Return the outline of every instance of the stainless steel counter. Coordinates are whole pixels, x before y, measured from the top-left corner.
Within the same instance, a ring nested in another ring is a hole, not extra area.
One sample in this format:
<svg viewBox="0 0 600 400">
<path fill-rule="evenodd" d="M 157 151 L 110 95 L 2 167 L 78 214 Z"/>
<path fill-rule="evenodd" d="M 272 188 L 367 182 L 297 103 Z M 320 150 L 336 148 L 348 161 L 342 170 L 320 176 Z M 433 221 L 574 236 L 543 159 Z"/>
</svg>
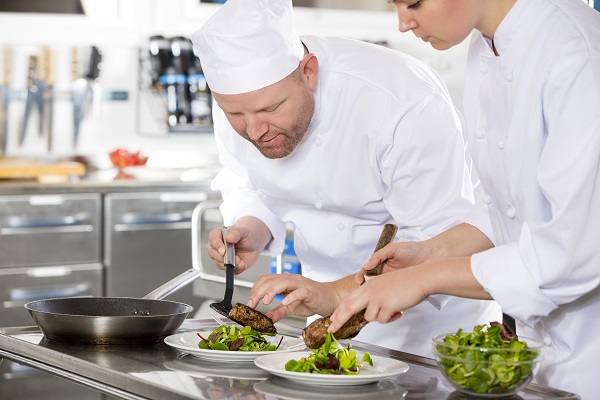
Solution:
<svg viewBox="0 0 600 400">
<path fill-rule="evenodd" d="M 160 400 L 201 399 L 420 399 L 428 400 L 451 399 L 456 400 L 466 398 L 451 389 L 442 376 L 433 360 L 354 341 L 350 342 L 354 348 L 378 355 L 398 359 L 410 364 L 408 372 L 375 384 L 344 387 L 323 387 L 301 385 L 273 375 L 259 369 L 252 364 L 230 364 L 205 361 L 182 353 L 163 343 L 133 346 L 93 346 L 59 342 L 46 339 L 36 327 L 0 328 L 0 356 L 82 384 L 103 393 L 124 399 L 153 399 Z M 576 395 L 537 385 L 530 384 L 524 391 L 509 399 L 579 399 Z M 187 319 L 179 331 L 215 329 L 216 325 L 212 320 L 199 320 Z M 286 333 L 300 335 L 300 328 L 282 326 Z"/>
<path fill-rule="evenodd" d="M 104 193 L 108 192 L 112 193 L 128 191 L 156 191 L 158 187 L 166 191 L 173 190 L 210 190 L 210 179 L 192 181 L 170 180 L 117 179 L 106 179 L 92 175 L 84 178 L 76 178 L 68 182 L 54 183 L 40 183 L 34 180 L 0 180 L 0 195 L 20 195 L 53 193 L 51 194 L 74 193 Z"/>
</svg>

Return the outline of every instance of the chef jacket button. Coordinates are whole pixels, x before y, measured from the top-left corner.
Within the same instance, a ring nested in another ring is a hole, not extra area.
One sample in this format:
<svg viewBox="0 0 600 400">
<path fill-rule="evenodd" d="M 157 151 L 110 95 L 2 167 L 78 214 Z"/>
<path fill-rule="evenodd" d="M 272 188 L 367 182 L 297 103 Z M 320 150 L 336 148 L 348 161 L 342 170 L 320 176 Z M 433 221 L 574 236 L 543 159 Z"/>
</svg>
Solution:
<svg viewBox="0 0 600 400">
<path fill-rule="evenodd" d="M 318 136 L 315 140 L 315 144 L 318 146 L 321 146 L 322 142 L 322 139 L 319 137 Z"/>
<path fill-rule="evenodd" d="M 514 76 L 512 72 L 510 72 L 506 74 L 505 78 L 507 82 L 512 82 L 514 78 Z"/>
<path fill-rule="evenodd" d="M 482 138 L 484 137 L 484 131 L 477 131 L 476 133 L 476 137 L 481 139 Z"/>
<path fill-rule="evenodd" d="M 501 141 L 498 141 L 497 145 L 499 149 L 504 149 L 505 147 L 505 141 L 503 140 L 499 140 Z"/>
<path fill-rule="evenodd" d="M 492 200 L 491 196 L 487 194 L 485 194 L 483 198 L 484 202 L 487 204 L 491 204 Z"/>
<path fill-rule="evenodd" d="M 345 229 L 345 225 L 342 223 L 338 223 L 337 228 L 338 230 L 343 231 Z"/>
<path fill-rule="evenodd" d="M 318 209 L 322 209 L 323 205 L 322 201 L 321 200 L 317 200 L 315 203 L 315 207 Z"/>
<path fill-rule="evenodd" d="M 481 66 L 480 71 L 483 74 L 487 74 L 488 70 L 489 69 L 485 66 Z"/>
<path fill-rule="evenodd" d="M 543 340 L 544 344 L 548 346 L 550 346 L 552 344 L 552 340 L 550 336 L 548 335 L 546 335 Z"/>
<path fill-rule="evenodd" d="M 512 208 L 510 208 L 506 211 L 506 215 L 510 218 L 515 218 L 516 213 L 514 208 L 510 207 Z"/>
</svg>

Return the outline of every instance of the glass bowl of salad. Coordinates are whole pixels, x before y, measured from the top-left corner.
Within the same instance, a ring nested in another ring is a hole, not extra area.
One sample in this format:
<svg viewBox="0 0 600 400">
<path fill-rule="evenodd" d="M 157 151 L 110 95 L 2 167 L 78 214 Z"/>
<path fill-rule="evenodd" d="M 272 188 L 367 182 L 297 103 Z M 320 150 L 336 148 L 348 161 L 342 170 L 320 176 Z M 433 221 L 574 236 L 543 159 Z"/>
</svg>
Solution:
<svg viewBox="0 0 600 400">
<path fill-rule="evenodd" d="M 519 392 L 533 379 L 543 355 L 543 343 L 533 339 L 510 335 L 500 323 L 493 323 L 489 325 L 477 325 L 472 332 L 465 332 L 460 328 L 456 333 L 436 335 L 432 340 L 432 350 L 442 374 L 451 385 L 460 392 L 484 398 L 495 398 L 513 395 Z"/>
</svg>

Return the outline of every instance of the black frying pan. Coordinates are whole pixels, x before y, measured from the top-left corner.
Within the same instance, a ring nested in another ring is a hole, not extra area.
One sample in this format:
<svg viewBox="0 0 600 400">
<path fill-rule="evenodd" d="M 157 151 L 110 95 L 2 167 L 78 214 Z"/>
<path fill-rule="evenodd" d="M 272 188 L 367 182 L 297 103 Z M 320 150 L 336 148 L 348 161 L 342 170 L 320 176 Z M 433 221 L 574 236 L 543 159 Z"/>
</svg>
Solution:
<svg viewBox="0 0 600 400">
<path fill-rule="evenodd" d="M 201 274 L 198 268 L 191 268 L 142 298 L 110 297 L 80 297 L 60 298 L 32 301 L 25 305 L 46 338 L 59 341 L 92 344 L 146 344 L 160 342 L 166 337 L 174 333 L 193 309 L 190 305 L 171 301 L 159 300 L 196 279 Z"/>
</svg>

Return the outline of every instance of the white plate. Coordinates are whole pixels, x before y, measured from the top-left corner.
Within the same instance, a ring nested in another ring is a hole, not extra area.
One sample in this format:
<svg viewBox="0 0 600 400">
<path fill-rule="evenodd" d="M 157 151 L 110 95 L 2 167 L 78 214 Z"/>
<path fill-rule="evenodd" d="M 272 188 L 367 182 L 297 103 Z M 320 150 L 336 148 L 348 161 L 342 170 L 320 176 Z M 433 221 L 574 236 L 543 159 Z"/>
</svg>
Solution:
<svg viewBox="0 0 600 400">
<path fill-rule="evenodd" d="M 319 385 L 337 386 L 342 385 L 361 385 L 376 382 L 382 379 L 404 373 L 409 369 L 409 365 L 401 361 L 389 358 L 377 356 L 371 356 L 374 366 L 362 367 L 357 375 L 342 375 L 320 374 L 285 371 L 285 365 L 288 361 L 293 359 L 298 360 L 303 357 L 307 357 L 312 353 L 309 351 L 301 351 L 292 353 L 262 355 L 253 361 L 257 366 L 275 375 L 299 382 L 310 384 Z M 364 353 L 358 352 L 357 357 L 360 361 Z"/>
<path fill-rule="evenodd" d="M 340 386 L 314 386 L 292 381 L 282 377 L 272 376 L 267 379 L 254 384 L 254 390 L 265 395 L 282 400 L 302 400 L 309 399 L 332 400 L 370 399 L 383 400 L 397 400 L 402 399 L 408 394 L 408 390 L 390 380 L 383 380 L 379 382 L 362 385 L 356 385 L 344 387 Z"/>
<path fill-rule="evenodd" d="M 167 369 L 178 372 L 182 372 L 192 376 L 201 378 L 210 377 L 230 378 L 239 379 L 261 381 L 273 376 L 271 374 L 251 364 L 245 363 L 228 363 L 205 360 L 189 355 L 183 355 L 174 360 L 165 361 L 163 364 Z"/>
<path fill-rule="evenodd" d="M 284 336 L 280 346 L 276 351 L 249 352 L 241 351 L 223 351 L 208 349 L 202 349 L 198 347 L 200 339 L 196 333 L 200 333 L 203 337 L 208 337 L 213 331 L 202 331 L 200 332 L 186 332 L 169 336 L 164 339 L 165 343 L 183 352 L 202 359 L 224 362 L 252 362 L 258 357 L 264 355 L 290 352 L 306 348 L 302 339 Z M 282 336 L 276 335 L 274 336 L 264 336 L 269 342 L 277 346 Z"/>
</svg>

